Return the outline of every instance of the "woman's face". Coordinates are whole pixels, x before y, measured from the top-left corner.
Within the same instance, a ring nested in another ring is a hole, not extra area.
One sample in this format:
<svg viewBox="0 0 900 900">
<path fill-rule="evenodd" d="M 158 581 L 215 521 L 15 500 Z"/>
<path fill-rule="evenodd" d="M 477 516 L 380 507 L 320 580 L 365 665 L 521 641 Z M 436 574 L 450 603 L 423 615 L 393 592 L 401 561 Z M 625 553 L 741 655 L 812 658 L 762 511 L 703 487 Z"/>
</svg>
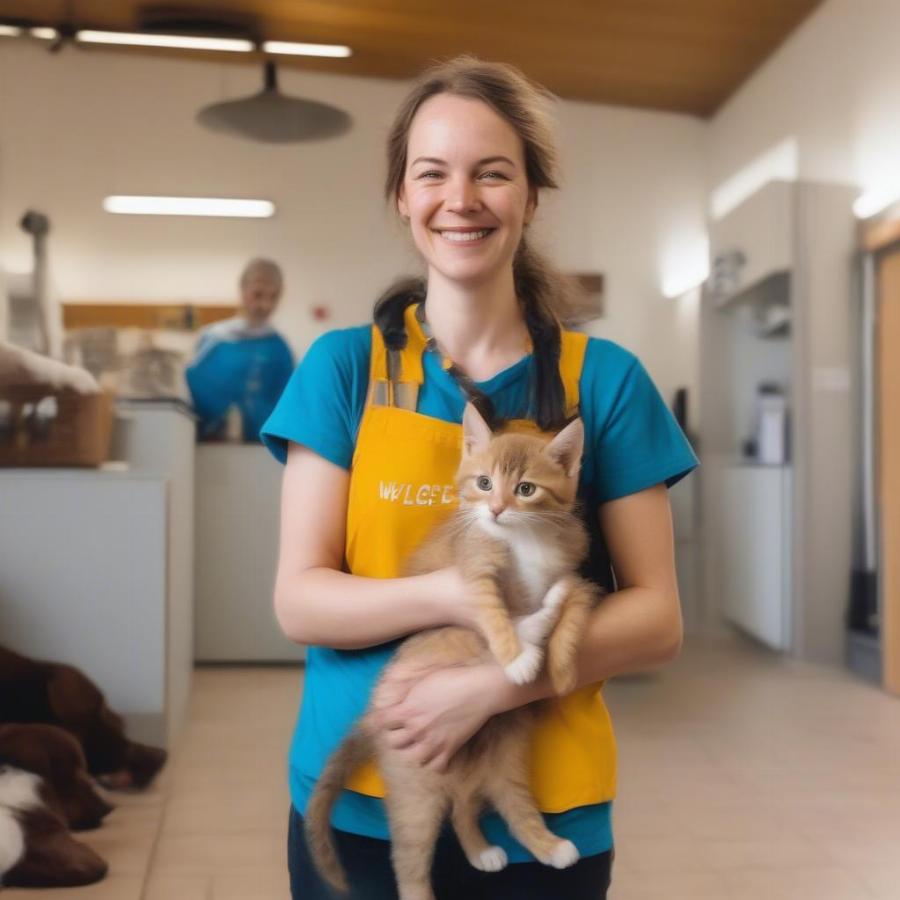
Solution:
<svg viewBox="0 0 900 900">
<path fill-rule="evenodd" d="M 522 142 L 513 127 L 481 101 L 441 93 L 425 102 L 416 113 L 409 134 L 406 170 L 397 205 L 402 216 L 408 217 L 414 242 L 428 264 L 430 276 L 435 273 L 467 287 L 486 283 L 506 267 L 510 267 L 524 227 L 532 218 L 536 204 L 535 194 L 527 184 Z"/>
</svg>

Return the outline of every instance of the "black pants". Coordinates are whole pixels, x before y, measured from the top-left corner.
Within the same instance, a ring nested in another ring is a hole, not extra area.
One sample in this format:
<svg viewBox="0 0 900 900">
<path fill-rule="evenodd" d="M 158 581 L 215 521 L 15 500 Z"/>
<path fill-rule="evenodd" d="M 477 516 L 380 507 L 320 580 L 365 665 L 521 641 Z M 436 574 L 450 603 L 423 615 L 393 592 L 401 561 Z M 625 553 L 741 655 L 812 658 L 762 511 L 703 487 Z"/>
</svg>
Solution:
<svg viewBox="0 0 900 900">
<path fill-rule="evenodd" d="M 445 827 L 437 843 L 432 871 L 432 880 L 437 900 L 580 900 L 605 900 L 611 877 L 612 851 L 585 858 L 568 869 L 557 870 L 539 863 L 512 864 L 498 873 L 483 873 L 471 867 L 451 829 Z M 288 859 L 292 900 L 397 900 L 397 890 L 391 865 L 389 842 L 336 831 L 337 849 L 351 886 L 349 895 L 338 895 L 319 877 L 310 858 L 299 813 L 291 807 L 288 835 Z"/>
</svg>

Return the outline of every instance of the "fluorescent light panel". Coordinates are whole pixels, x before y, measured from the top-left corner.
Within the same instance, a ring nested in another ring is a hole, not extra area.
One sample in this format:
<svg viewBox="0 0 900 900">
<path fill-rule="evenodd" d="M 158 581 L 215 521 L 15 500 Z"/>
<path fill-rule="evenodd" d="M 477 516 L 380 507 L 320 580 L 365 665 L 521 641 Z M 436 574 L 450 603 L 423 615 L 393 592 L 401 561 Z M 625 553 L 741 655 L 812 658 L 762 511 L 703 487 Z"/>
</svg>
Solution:
<svg viewBox="0 0 900 900">
<path fill-rule="evenodd" d="M 17 37 L 22 35 L 23 31 L 22 27 L 0 24 L 0 36 Z"/>
<path fill-rule="evenodd" d="M 876 215 L 900 200 L 900 186 L 894 185 L 867 190 L 856 199 L 853 204 L 853 211 L 857 218 L 864 219 Z"/>
<path fill-rule="evenodd" d="M 35 38 L 47 40 L 54 40 L 59 37 L 59 33 L 56 29 L 49 27 L 33 27 L 28 30 L 30 35 Z"/>
<path fill-rule="evenodd" d="M 250 52 L 255 49 L 254 44 L 249 40 L 181 35 L 168 35 L 82 30 L 76 33 L 76 39 L 80 42 L 155 47 L 236 52 Z"/>
<path fill-rule="evenodd" d="M 273 54 L 300 55 L 323 57 L 344 58 L 351 56 L 352 52 L 351 48 L 341 45 L 335 45 L 270 41 L 265 41 L 262 46 L 264 52 Z"/>
<path fill-rule="evenodd" d="M 239 199 L 115 195 L 104 198 L 103 207 L 107 212 L 120 214 L 230 217 L 251 217 L 260 218 L 271 217 L 276 209 L 271 201 Z"/>
</svg>

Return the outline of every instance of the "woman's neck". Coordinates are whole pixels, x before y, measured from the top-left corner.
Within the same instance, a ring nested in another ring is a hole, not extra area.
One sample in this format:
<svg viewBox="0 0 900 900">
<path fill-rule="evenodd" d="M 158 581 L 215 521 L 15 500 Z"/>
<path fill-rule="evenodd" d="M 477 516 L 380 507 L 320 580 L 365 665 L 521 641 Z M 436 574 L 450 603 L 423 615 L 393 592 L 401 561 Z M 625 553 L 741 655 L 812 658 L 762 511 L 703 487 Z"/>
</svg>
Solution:
<svg viewBox="0 0 900 900">
<path fill-rule="evenodd" d="M 456 283 L 449 282 L 432 272 L 429 277 L 426 304 L 426 313 L 429 326 L 441 351 L 448 356 L 472 378 L 479 381 L 487 379 L 515 362 L 527 352 L 528 332 L 514 288 L 512 272 L 508 271 L 489 283 L 463 287 Z"/>
</svg>

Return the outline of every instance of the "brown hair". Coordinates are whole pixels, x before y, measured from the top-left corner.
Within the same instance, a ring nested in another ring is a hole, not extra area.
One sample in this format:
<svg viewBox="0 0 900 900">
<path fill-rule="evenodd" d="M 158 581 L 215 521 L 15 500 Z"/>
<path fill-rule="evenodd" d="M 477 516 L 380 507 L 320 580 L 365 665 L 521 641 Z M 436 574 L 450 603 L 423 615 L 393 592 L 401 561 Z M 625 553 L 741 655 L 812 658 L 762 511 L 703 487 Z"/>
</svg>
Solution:
<svg viewBox="0 0 900 900">
<path fill-rule="evenodd" d="M 556 187 L 557 153 L 545 105 L 551 94 L 510 65 L 482 61 L 468 55 L 431 67 L 417 81 L 398 110 L 389 133 L 387 146 L 388 168 L 384 191 L 389 200 L 396 200 L 405 177 L 409 133 L 415 115 L 425 101 L 443 92 L 483 102 L 511 125 L 522 140 L 528 186 L 533 190 Z M 565 422 L 565 394 L 559 374 L 560 326 L 578 324 L 594 317 L 574 279 L 562 274 L 530 246 L 523 235 L 513 261 L 514 284 L 534 347 L 536 381 L 532 388 L 533 415 L 541 429 L 556 430 Z M 402 341 L 402 310 L 425 297 L 426 285 L 423 279 L 405 279 L 390 287 L 375 305 L 375 319 L 388 341 Z M 491 413 L 489 401 L 486 410 L 483 401 L 478 405 L 493 427 L 501 424 Z"/>
</svg>

